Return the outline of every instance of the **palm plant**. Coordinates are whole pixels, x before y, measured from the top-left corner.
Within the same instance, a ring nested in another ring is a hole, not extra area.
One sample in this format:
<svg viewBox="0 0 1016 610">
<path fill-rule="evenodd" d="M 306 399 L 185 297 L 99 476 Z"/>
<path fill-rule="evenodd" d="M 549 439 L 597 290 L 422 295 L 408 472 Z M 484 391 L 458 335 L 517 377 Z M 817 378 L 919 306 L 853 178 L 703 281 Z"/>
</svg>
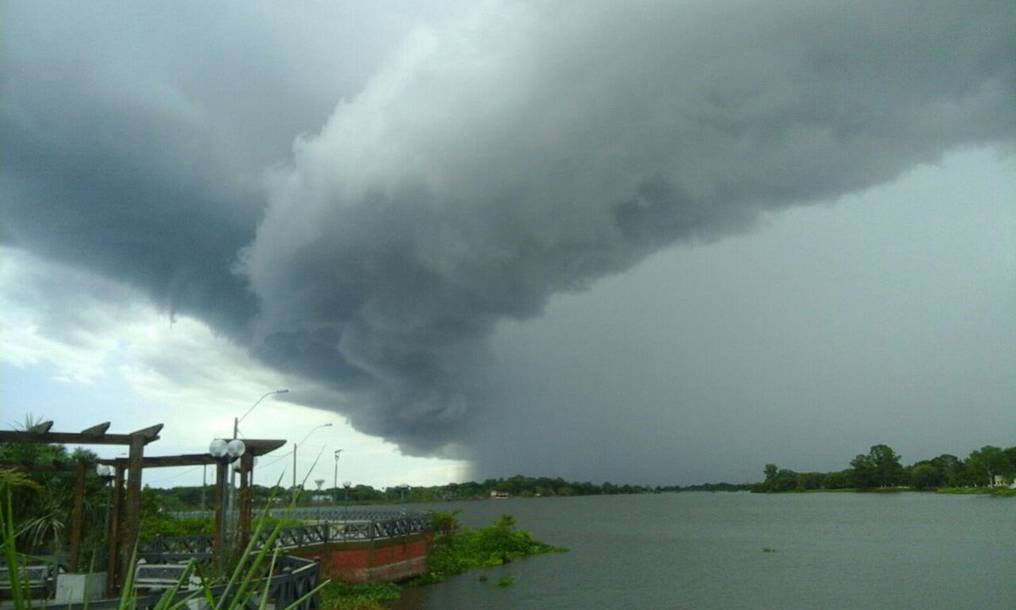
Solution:
<svg viewBox="0 0 1016 610">
<path fill-rule="evenodd" d="M 22 488 L 39 489 L 39 485 L 20 472 L 7 469 L 0 469 L 0 526 L 0 545 L 10 581 L 11 595 L 15 610 L 25 610 L 31 608 L 31 597 L 28 591 L 27 583 L 23 582 L 22 575 L 22 568 L 27 562 L 25 557 L 17 552 L 15 543 L 16 535 L 12 497 L 12 489 Z"/>
<path fill-rule="evenodd" d="M 23 544 L 27 542 L 28 548 L 36 552 L 48 546 L 55 553 L 61 546 L 66 526 L 67 516 L 61 502 L 52 496 L 45 496 L 42 501 L 39 512 L 36 516 L 29 518 L 19 525 L 16 531 L 16 536 Z"/>
</svg>

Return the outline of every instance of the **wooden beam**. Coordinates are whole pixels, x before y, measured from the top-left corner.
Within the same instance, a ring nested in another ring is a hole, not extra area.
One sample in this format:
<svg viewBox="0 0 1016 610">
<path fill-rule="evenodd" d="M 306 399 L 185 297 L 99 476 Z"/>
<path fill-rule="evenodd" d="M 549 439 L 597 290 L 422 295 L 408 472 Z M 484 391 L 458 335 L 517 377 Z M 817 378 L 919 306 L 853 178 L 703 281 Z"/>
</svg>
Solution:
<svg viewBox="0 0 1016 610">
<path fill-rule="evenodd" d="M 167 456 L 152 456 L 144 457 L 142 461 L 142 468 L 148 468 L 205 465 L 211 465 L 218 464 L 220 460 L 207 453 L 196 453 Z M 245 455 L 256 456 L 264 455 L 285 445 L 287 441 L 274 439 L 248 439 L 243 441 L 247 448 Z M 115 466 L 120 463 L 126 467 L 127 460 L 123 458 L 107 458 L 98 460 L 99 464 Z"/>
<path fill-rule="evenodd" d="M 103 445 L 130 445 L 132 436 L 127 434 L 90 434 L 51 432 L 39 433 L 28 431 L 0 431 L 0 443 L 27 443 L 60 444 Z M 149 443 L 159 437 L 149 439 Z"/>
<path fill-rule="evenodd" d="M 86 435 L 104 435 L 107 431 L 110 426 L 110 422 L 104 422 L 88 428 L 82 431 L 81 434 Z"/>
<path fill-rule="evenodd" d="M 36 433 L 46 433 L 52 428 L 53 424 L 53 420 L 48 420 L 36 424 L 26 429 L 27 432 Z"/>
<path fill-rule="evenodd" d="M 245 549 L 250 539 L 252 511 L 252 476 L 254 455 L 250 453 L 244 453 L 240 460 L 240 478 L 238 528 L 239 534 L 238 549 Z"/>
<path fill-rule="evenodd" d="M 123 535 L 120 541 L 120 551 L 121 583 L 128 576 L 133 568 L 129 563 L 139 537 L 142 466 L 143 451 L 149 437 L 144 434 L 131 434 L 132 441 L 129 448 L 129 452 L 127 472 L 127 484 L 123 525 Z"/>
<path fill-rule="evenodd" d="M 216 567 L 220 574 L 224 573 L 226 549 L 225 531 L 227 520 L 226 512 L 228 475 L 229 463 L 224 460 L 216 463 L 214 523 L 213 542 L 213 554 Z"/>
<path fill-rule="evenodd" d="M 146 443 L 159 439 L 158 435 L 164 425 L 160 423 L 153 426 L 132 432 L 129 436 L 136 437 L 142 437 L 146 439 Z"/>
<path fill-rule="evenodd" d="M 254 456 L 260 456 L 271 452 L 285 445 L 287 441 L 275 439 L 243 439 L 248 453 Z"/>
<path fill-rule="evenodd" d="M 185 454 L 173 456 L 160 456 L 146 457 L 142 462 L 143 467 L 148 468 L 183 466 L 208 465 L 218 463 L 218 460 L 209 454 L 203 453 L 201 454 Z"/>
<path fill-rule="evenodd" d="M 71 517 L 69 570 L 72 574 L 78 572 L 80 557 L 80 549 L 82 530 L 84 495 L 85 497 L 85 465 L 78 463 L 75 468 L 74 476 L 73 501 Z"/>
<path fill-rule="evenodd" d="M 169 456 L 150 456 L 142 458 L 142 468 L 153 468 L 183 466 L 210 465 L 217 464 L 219 460 L 206 453 L 198 454 L 185 454 Z M 115 465 L 120 461 L 124 461 L 123 458 L 98 459 L 98 463 L 108 465 Z"/>
<path fill-rule="evenodd" d="M 119 577 L 119 559 L 122 522 L 124 471 L 123 466 L 117 463 L 110 499 L 110 518 L 107 539 L 107 597 L 115 597 L 120 582 Z"/>
<path fill-rule="evenodd" d="M 142 468 L 148 468 L 205 465 L 211 465 L 218 464 L 220 460 L 207 453 L 196 453 L 165 456 L 152 456 L 144 457 L 142 461 Z M 248 439 L 243 441 L 248 449 L 244 454 L 252 457 L 264 455 L 285 445 L 286 440 L 266 439 Z M 126 465 L 126 458 L 108 458 L 97 460 L 101 464 L 115 466 L 119 464 Z"/>
</svg>

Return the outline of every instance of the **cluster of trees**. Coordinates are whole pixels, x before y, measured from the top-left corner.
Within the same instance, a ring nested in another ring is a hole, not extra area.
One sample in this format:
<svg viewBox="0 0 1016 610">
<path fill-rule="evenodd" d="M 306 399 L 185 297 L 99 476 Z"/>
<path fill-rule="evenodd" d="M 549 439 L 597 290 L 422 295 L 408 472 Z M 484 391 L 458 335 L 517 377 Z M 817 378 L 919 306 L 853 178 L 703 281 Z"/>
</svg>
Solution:
<svg viewBox="0 0 1016 610">
<path fill-rule="evenodd" d="M 641 485 L 565 481 L 561 478 L 517 476 L 434 486 L 398 486 L 378 489 L 368 485 L 357 485 L 346 488 L 328 488 L 317 491 L 307 490 L 300 495 L 299 504 L 312 504 L 323 496 L 339 504 L 374 504 L 404 502 L 430 502 L 487 498 L 494 492 L 500 492 L 519 497 L 602 495 L 650 493 L 660 489 Z M 146 488 L 145 493 L 158 500 L 158 504 L 166 511 L 185 511 L 211 507 L 213 495 L 212 487 L 195 486 L 166 489 Z M 252 490 L 255 502 L 263 502 L 273 497 L 287 500 L 291 497 L 290 490 L 279 487 L 265 487 L 255 485 Z"/>
<path fill-rule="evenodd" d="M 945 454 L 904 466 L 899 455 L 888 445 L 879 444 L 871 447 L 867 453 L 857 455 L 845 470 L 830 472 L 798 472 L 780 468 L 774 464 L 767 464 L 764 469 L 765 480 L 753 486 L 752 491 L 769 492 L 802 491 L 817 489 L 868 489 L 906 487 L 923 490 L 947 487 L 981 487 L 993 485 L 997 474 L 1010 481 L 1016 472 L 1016 447 L 1002 448 L 989 445 L 973 452 L 964 460 L 950 454 Z"/>
<path fill-rule="evenodd" d="M 753 485 L 749 483 L 736 484 L 722 482 L 718 483 L 707 483 L 684 486 L 677 485 L 665 486 L 660 486 L 655 488 L 655 492 L 678 492 L 697 491 L 722 492 L 747 491 L 753 489 Z"/>
<path fill-rule="evenodd" d="M 589 482 L 569 482 L 561 478 L 531 477 L 518 475 L 505 479 L 487 479 L 482 482 L 454 483 L 436 488 L 445 490 L 452 495 L 462 499 L 474 497 L 489 496 L 491 491 L 506 492 L 514 496 L 530 497 L 541 496 L 574 496 L 632 494 L 651 492 L 652 488 L 640 485 L 623 484 L 619 485 L 608 482 L 597 484 Z"/>
</svg>

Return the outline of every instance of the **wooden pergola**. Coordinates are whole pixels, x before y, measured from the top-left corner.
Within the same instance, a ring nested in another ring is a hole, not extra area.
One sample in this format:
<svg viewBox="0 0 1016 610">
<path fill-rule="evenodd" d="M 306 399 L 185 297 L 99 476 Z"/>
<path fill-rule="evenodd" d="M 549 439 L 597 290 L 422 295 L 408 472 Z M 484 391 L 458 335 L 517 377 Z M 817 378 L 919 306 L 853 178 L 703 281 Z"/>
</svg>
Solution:
<svg viewBox="0 0 1016 610">
<path fill-rule="evenodd" d="M 44 421 L 21 431 L 0 431 L 0 443 L 67 444 L 90 445 L 119 445 L 128 447 L 128 456 L 124 461 L 126 466 L 120 473 L 122 483 L 123 472 L 126 471 L 126 499 L 122 516 L 121 536 L 117 545 L 110 541 L 109 556 L 129 557 L 135 545 L 138 537 L 140 518 L 141 474 L 144 449 L 146 445 L 158 439 L 164 424 L 159 424 L 126 434 L 107 434 L 110 423 L 105 422 L 78 432 L 52 432 L 53 421 Z M 84 474 L 83 467 L 76 479 L 74 507 L 72 514 L 72 561 L 76 561 L 77 547 L 80 543 L 80 523 L 84 489 Z M 36 470 L 30 466 L 27 470 Z"/>
<path fill-rule="evenodd" d="M 114 474 L 107 544 L 108 548 L 107 583 L 111 593 L 118 587 L 123 576 L 122 569 L 128 562 L 138 543 L 143 468 L 151 468 L 206 465 L 216 465 L 215 523 L 214 548 L 217 554 L 223 552 L 229 465 L 237 459 L 226 456 L 219 458 L 206 453 L 145 457 L 144 450 L 147 444 L 159 439 L 163 423 L 125 434 L 108 434 L 109 422 L 105 422 L 78 432 L 52 432 L 53 421 L 44 421 L 22 431 L 0 431 L 0 443 L 68 444 L 85 445 L 119 445 L 128 447 L 128 456 L 124 458 L 102 459 L 97 463 L 114 467 Z M 239 523 L 239 544 L 244 547 L 250 538 L 253 497 L 251 492 L 254 459 L 282 447 L 287 441 L 276 439 L 244 439 L 245 450 L 240 458 Z M 70 569 L 77 569 L 81 535 L 85 472 L 85 466 L 79 462 L 47 465 L 0 464 L 30 472 L 73 472 L 75 477 L 70 539 Z"/>
<path fill-rule="evenodd" d="M 219 557 L 225 546 L 225 532 L 226 508 L 228 493 L 229 467 L 236 459 L 228 456 L 216 457 L 208 453 L 142 457 L 140 468 L 158 468 L 214 465 L 216 469 L 214 502 L 213 551 Z M 243 439 L 246 449 L 240 459 L 240 474 L 238 540 L 241 549 L 249 541 L 253 500 L 251 492 L 254 458 L 274 451 L 285 444 L 286 440 L 270 439 Z M 114 467 L 114 483 L 108 537 L 110 541 L 118 540 L 123 542 L 129 534 L 121 524 L 125 523 L 123 491 L 124 472 L 130 467 L 129 458 L 99 459 L 100 464 Z M 110 553 L 107 568 L 110 578 L 108 582 L 120 582 L 119 574 L 129 555 Z"/>
</svg>

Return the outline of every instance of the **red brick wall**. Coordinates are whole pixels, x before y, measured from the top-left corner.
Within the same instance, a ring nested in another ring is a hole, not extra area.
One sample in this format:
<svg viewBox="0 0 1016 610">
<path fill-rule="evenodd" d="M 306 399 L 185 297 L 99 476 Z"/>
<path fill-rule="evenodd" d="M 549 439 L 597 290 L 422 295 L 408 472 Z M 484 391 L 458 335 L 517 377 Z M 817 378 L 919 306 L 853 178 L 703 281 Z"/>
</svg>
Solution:
<svg viewBox="0 0 1016 610">
<path fill-rule="evenodd" d="M 407 579 L 425 572 L 427 554 L 432 537 L 429 533 L 400 538 L 350 543 L 335 543 L 294 550 L 294 554 L 304 557 L 319 560 L 322 577 L 352 582 L 390 582 Z"/>
</svg>

